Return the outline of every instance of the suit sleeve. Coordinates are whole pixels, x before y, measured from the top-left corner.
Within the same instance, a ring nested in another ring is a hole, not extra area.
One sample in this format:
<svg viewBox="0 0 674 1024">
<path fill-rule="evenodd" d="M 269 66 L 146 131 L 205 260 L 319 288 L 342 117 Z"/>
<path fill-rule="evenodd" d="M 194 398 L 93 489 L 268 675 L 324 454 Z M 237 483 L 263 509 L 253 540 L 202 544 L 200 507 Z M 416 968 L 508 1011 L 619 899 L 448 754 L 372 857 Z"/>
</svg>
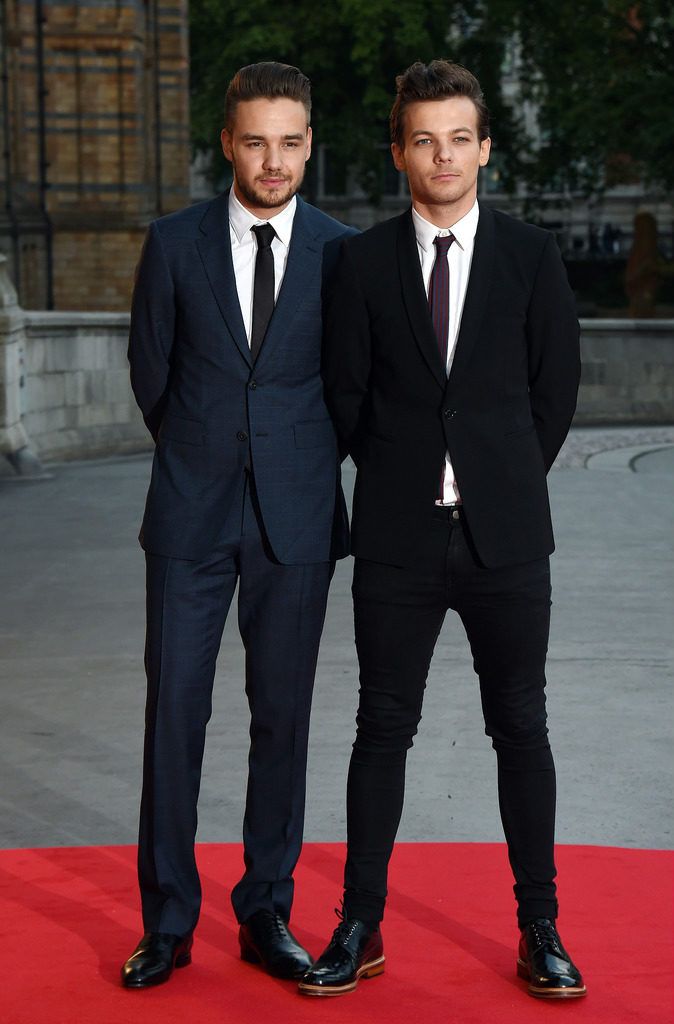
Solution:
<svg viewBox="0 0 674 1024">
<path fill-rule="evenodd" d="M 579 328 L 575 300 L 567 279 L 566 272 L 554 237 L 550 234 L 543 249 L 528 311 L 527 324 L 530 400 L 533 417 L 544 459 L 546 471 L 550 469 L 566 437 L 575 411 L 581 368 L 580 357 Z"/>
<path fill-rule="evenodd" d="M 132 389 L 149 431 L 156 441 L 164 409 L 169 378 L 171 352 L 173 343 L 175 310 L 173 282 L 157 225 L 153 222 L 148 229 L 137 270 L 132 302 L 128 357 L 130 365 Z"/>
<path fill-rule="evenodd" d="M 362 431 L 361 426 L 368 395 L 371 358 L 371 344 L 368 308 L 357 274 L 348 250 L 348 244 L 343 244 L 334 276 L 327 290 L 324 329 L 322 368 L 326 403 L 333 419 L 338 437 L 342 458 L 349 453 L 357 464 Z"/>
</svg>

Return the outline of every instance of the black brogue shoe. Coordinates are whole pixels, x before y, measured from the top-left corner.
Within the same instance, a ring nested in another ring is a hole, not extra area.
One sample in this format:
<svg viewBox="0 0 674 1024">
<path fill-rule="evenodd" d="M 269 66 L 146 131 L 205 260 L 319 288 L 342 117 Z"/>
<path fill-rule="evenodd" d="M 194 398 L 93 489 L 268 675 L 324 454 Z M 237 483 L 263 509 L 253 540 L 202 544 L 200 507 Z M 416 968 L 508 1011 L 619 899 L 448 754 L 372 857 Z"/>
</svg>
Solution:
<svg viewBox="0 0 674 1024">
<path fill-rule="evenodd" d="M 326 996 L 336 996 L 353 991 L 361 978 L 370 978 L 383 973 L 385 962 L 382 937 L 379 925 L 374 925 L 355 919 L 343 919 L 334 932 L 328 947 L 299 983 L 299 990 L 303 995 Z"/>
<path fill-rule="evenodd" d="M 169 979 L 174 967 L 183 967 L 191 964 L 192 935 L 180 936 L 168 933 L 148 932 L 142 938 L 131 956 L 123 965 L 121 969 L 122 986 L 129 988 L 142 988 L 162 984 Z"/>
<path fill-rule="evenodd" d="M 242 959 L 248 963 L 260 963 L 270 975 L 285 979 L 299 979 L 312 966 L 313 959 L 294 937 L 290 931 L 287 924 L 279 914 L 264 909 L 256 912 L 240 926 L 239 939 Z"/>
<path fill-rule="evenodd" d="M 586 996 L 586 989 L 579 971 L 564 948 L 554 922 L 547 918 L 539 918 L 529 923 L 522 929 L 518 952 L 517 969 L 518 975 L 528 981 L 528 990 L 531 995 L 540 998 L 565 998 Z"/>
</svg>

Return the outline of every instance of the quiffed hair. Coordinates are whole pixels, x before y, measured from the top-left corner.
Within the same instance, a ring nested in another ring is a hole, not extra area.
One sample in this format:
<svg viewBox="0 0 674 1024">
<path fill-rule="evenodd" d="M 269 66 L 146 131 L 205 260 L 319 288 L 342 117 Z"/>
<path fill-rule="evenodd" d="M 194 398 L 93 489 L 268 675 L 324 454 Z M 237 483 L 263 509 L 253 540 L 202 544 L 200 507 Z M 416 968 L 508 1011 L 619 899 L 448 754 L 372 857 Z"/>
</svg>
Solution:
<svg viewBox="0 0 674 1024">
<path fill-rule="evenodd" d="M 239 102 L 261 98 L 271 99 L 284 97 L 302 102 L 306 110 L 308 123 L 310 122 L 311 104 L 311 85 L 309 79 L 296 67 L 272 61 L 266 61 L 245 66 L 238 70 L 230 82 L 226 93 L 224 109 L 224 127 L 230 131 L 236 108 Z"/>
<path fill-rule="evenodd" d="M 464 96 L 470 99 L 476 107 L 478 118 L 478 130 L 480 142 L 489 137 L 489 114 L 479 82 L 472 73 L 461 65 L 444 60 L 433 60 L 428 65 L 417 61 L 396 78 L 397 94 L 390 115 L 390 127 L 391 141 L 402 148 L 404 140 L 404 113 L 407 106 L 415 102 L 455 96 Z"/>
</svg>

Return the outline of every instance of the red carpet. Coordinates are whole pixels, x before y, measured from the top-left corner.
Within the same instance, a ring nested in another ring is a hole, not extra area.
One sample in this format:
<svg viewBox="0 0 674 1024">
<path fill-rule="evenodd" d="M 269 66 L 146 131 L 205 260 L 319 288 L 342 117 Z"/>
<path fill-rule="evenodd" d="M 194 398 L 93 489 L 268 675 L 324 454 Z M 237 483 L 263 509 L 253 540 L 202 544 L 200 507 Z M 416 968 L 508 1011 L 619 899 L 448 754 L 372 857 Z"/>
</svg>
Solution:
<svg viewBox="0 0 674 1024">
<path fill-rule="evenodd" d="M 122 847 L 0 851 L 0 913 L 3 960 L 0 988 L 0 1020 L 5 1024 L 303 1024 L 385 1024 L 509 1024 L 573 1018 L 585 1024 L 672 1024 L 672 852 L 589 847 L 558 848 L 562 937 L 583 970 L 589 993 L 586 999 L 547 1004 L 529 997 L 514 971 L 515 930 L 510 878 L 504 848 L 495 844 L 400 844 L 392 864 L 390 905 L 384 932 L 388 960 L 385 975 L 361 983 L 356 993 L 328 1000 L 300 997 L 291 983 L 277 981 L 240 962 L 228 888 L 240 875 L 241 853 L 237 845 L 202 845 L 198 851 L 204 886 L 204 909 L 196 938 L 193 965 L 176 972 L 168 985 L 145 991 L 123 991 L 118 983 L 118 967 L 135 945 L 139 931 L 133 848 Z M 308 844 L 298 869 L 293 928 L 313 953 L 320 951 L 336 922 L 332 910 L 339 897 L 343 850 L 337 844 Z"/>
</svg>

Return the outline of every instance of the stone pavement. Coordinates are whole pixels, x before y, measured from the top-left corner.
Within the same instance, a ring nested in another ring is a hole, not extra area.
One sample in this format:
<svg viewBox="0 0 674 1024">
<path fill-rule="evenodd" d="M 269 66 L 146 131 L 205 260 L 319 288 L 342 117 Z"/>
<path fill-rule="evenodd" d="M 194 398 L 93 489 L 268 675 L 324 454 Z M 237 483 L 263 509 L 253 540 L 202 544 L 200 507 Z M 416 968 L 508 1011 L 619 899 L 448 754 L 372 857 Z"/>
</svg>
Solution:
<svg viewBox="0 0 674 1024">
<path fill-rule="evenodd" d="M 0 768 L 2 773 L 0 847 L 122 843 L 135 842 L 141 758 L 143 703 L 143 558 L 135 540 L 149 473 L 149 455 L 50 466 L 51 479 L 27 482 L 0 473 Z M 548 677 L 551 735 L 558 768 L 560 842 L 665 848 L 672 847 L 672 691 L 674 463 L 674 427 L 574 429 L 549 479 L 558 545 L 553 560 L 553 618 Z M 407 798 L 400 839 L 500 841 L 501 837 L 495 794 L 495 758 L 482 729 L 476 681 L 459 621 L 449 614 L 432 663 L 421 729 L 409 758 Z M 344 789 L 356 701 L 357 673 L 351 633 L 350 559 L 339 564 L 333 584 L 316 685 L 310 755 L 306 836 L 310 840 L 338 840 L 344 837 Z M 202 785 L 199 838 L 204 841 L 239 841 L 246 771 L 247 721 L 242 682 L 242 654 L 234 617 L 230 615 L 220 656 Z M 345 468 L 345 487 L 352 488 L 353 470 Z"/>
</svg>

